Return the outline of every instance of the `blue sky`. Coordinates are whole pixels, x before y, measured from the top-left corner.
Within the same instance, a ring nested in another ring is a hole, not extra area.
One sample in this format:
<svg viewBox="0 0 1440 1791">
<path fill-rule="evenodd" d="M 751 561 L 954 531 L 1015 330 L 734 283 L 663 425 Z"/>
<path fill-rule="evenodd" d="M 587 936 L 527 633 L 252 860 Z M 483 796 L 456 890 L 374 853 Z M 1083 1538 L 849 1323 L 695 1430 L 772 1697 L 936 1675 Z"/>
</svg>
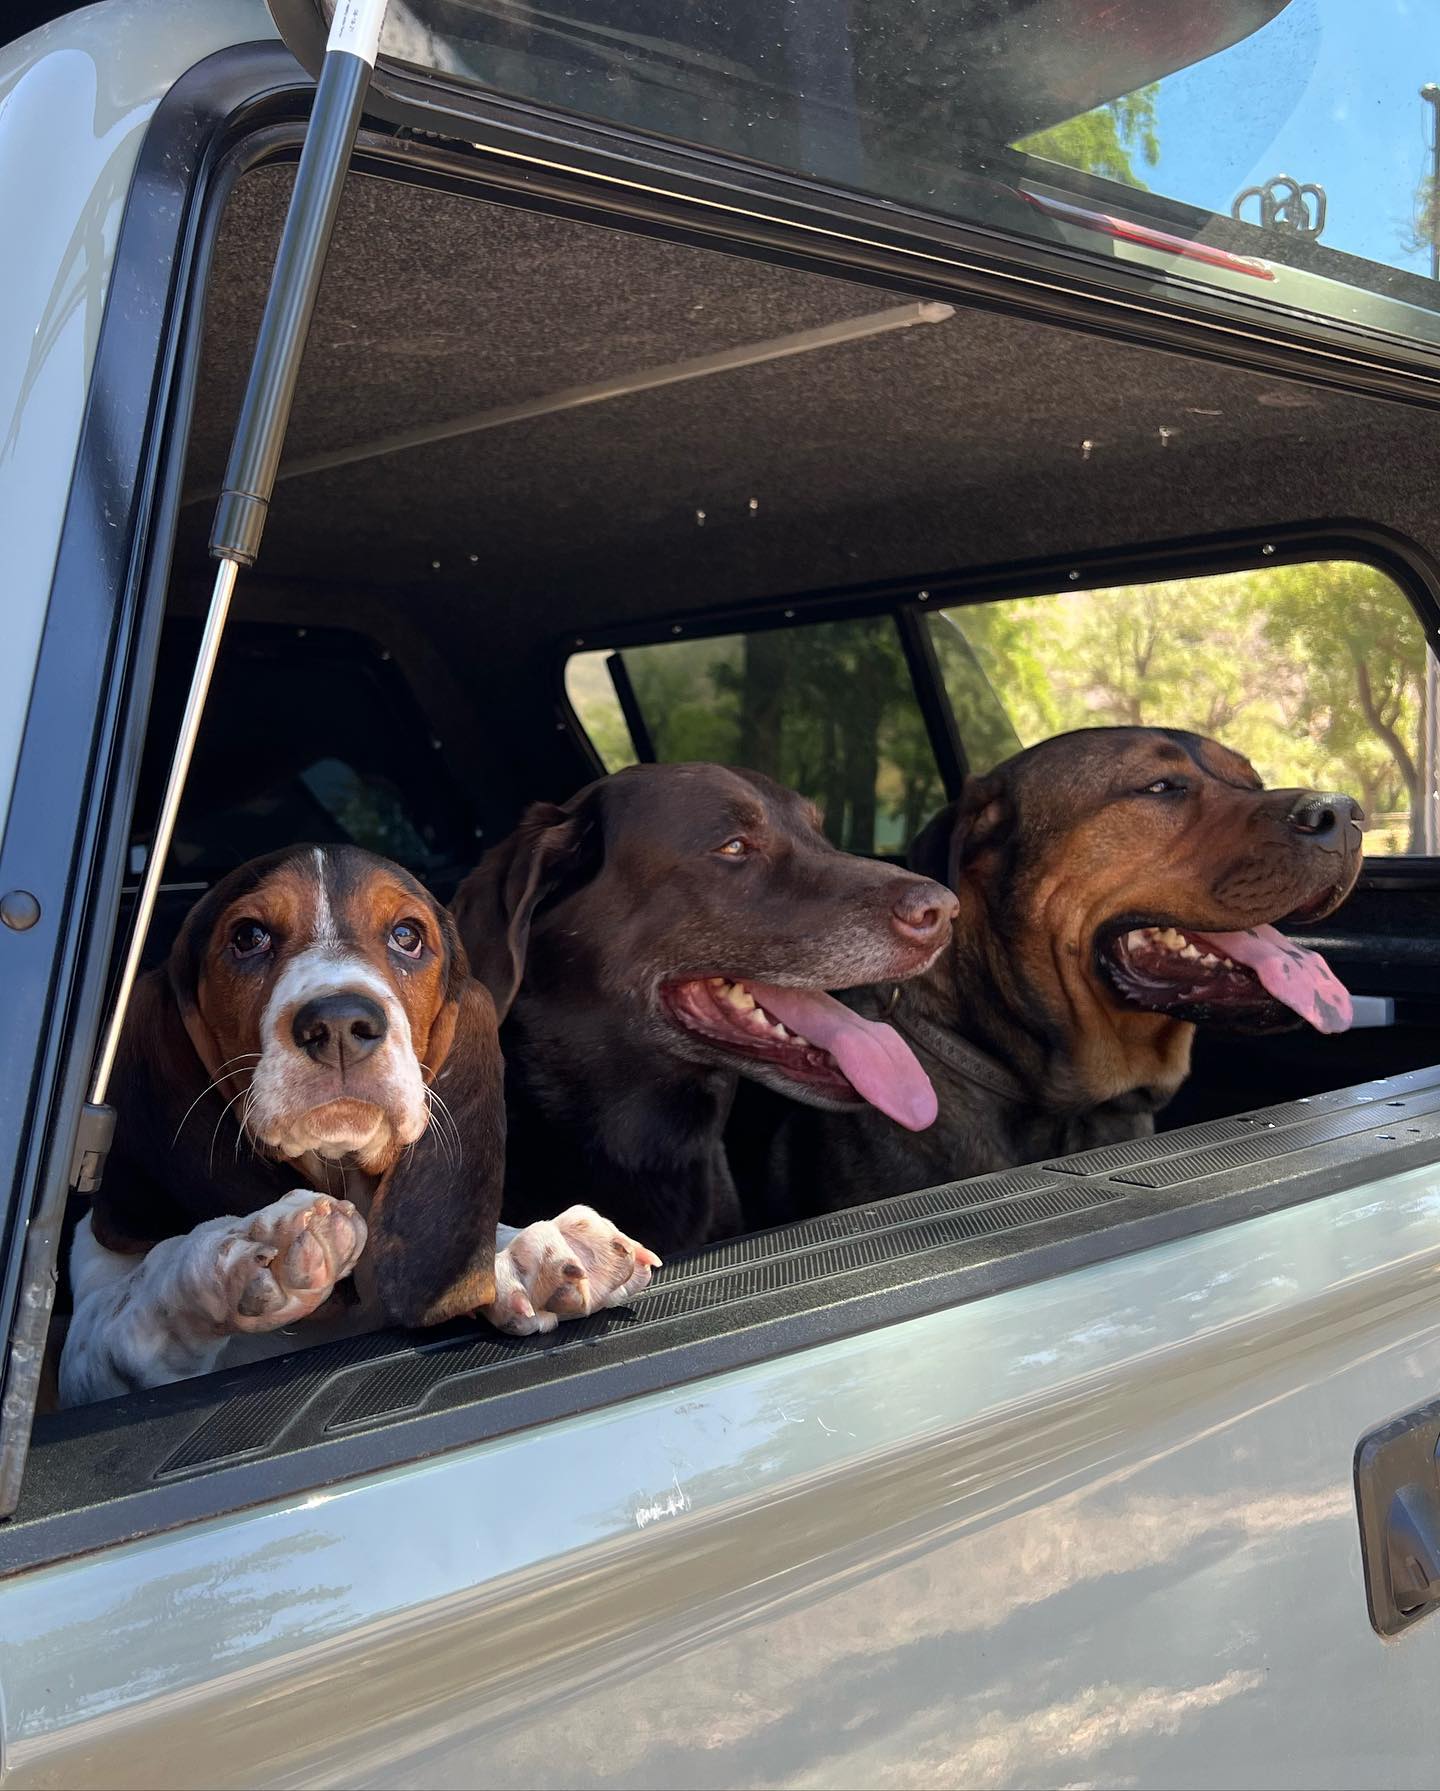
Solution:
<svg viewBox="0 0 1440 1791">
<path fill-rule="evenodd" d="M 1329 199 L 1324 243 L 1383 263 L 1429 272 L 1428 250 L 1407 247 L 1415 187 L 1431 163 L 1426 139 L 1431 110 L 1417 95 L 1422 83 L 1440 80 L 1440 0 L 1293 0 L 1268 26 L 1224 53 L 1163 82 L 1157 104 L 1161 159 L 1155 169 L 1136 168 L 1153 191 L 1224 213 L 1238 191 L 1282 172 L 1325 187 Z"/>
</svg>

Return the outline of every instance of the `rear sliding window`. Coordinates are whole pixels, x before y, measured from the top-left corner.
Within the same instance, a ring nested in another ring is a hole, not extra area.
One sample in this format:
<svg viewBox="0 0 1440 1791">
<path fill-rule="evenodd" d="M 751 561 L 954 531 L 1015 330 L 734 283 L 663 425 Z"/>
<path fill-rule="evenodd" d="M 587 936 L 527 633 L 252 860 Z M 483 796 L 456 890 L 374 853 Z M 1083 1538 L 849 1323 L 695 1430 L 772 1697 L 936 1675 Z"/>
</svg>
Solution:
<svg viewBox="0 0 1440 1791">
<path fill-rule="evenodd" d="M 925 608 L 934 666 L 971 770 L 984 771 L 1019 749 L 1057 733 L 1090 726 L 1156 724 L 1212 735 L 1250 758 L 1270 785 L 1343 790 L 1363 803 L 1370 855 L 1431 854 L 1437 850 L 1437 668 L 1408 599 L 1388 576 L 1359 562 L 1286 564 L 1187 579 Z M 889 615 L 577 654 L 566 665 L 569 700 L 608 770 L 644 758 L 721 760 L 765 771 L 818 802 L 835 843 L 862 853 L 899 853 L 943 799 L 942 781 L 894 616 Z"/>
<path fill-rule="evenodd" d="M 917 702 L 895 621 L 887 616 L 629 648 L 620 654 L 586 653 L 571 658 L 566 685 L 573 705 L 608 770 L 645 757 L 669 762 L 707 760 L 759 769 L 811 797 L 821 808 L 829 836 L 846 850 L 867 854 L 897 854 L 944 798 L 944 787 Z"/>
</svg>

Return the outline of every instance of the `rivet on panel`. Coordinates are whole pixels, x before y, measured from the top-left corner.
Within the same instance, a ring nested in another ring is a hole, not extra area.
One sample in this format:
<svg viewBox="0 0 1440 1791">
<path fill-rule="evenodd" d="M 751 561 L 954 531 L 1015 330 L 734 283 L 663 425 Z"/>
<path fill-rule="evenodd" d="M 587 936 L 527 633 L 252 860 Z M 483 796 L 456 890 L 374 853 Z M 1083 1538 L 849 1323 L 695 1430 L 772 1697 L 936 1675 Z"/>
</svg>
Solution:
<svg viewBox="0 0 1440 1791">
<path fill-rule="evenodd" d="M 0 921 L 14 931 L 27 931 L 37 923 L 41 915 L 40 903 L 30 891 L 16 889 L 0 897 Z"/>
</svg>

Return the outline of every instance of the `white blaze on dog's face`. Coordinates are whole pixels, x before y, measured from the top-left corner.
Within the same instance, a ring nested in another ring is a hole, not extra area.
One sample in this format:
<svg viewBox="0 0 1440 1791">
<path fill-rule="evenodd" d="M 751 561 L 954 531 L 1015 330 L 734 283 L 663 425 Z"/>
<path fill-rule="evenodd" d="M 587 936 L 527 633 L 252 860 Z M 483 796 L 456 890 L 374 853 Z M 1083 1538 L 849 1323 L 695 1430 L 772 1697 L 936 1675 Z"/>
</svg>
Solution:
<svg viewBox="0 0 1440 1791">
<path fill-rule="evenodd" d="M 383 1174 L 425 1130 L 429 1120 L 425 1067 L 432 1028 L 443 1010 L 454 944 L 434 899 L 400 868 L 353 847 L 303 847 L 258 866 L 254 884 L 230 900 L 194 945 L 198 956 L 195 1007 L 184 1018 L 203 1060 L 240 1101 L 245 1129 L 266 1151 L 295 1162 L 309 1155 L 353 1162 L 368 1173 Z"/>
</svg>

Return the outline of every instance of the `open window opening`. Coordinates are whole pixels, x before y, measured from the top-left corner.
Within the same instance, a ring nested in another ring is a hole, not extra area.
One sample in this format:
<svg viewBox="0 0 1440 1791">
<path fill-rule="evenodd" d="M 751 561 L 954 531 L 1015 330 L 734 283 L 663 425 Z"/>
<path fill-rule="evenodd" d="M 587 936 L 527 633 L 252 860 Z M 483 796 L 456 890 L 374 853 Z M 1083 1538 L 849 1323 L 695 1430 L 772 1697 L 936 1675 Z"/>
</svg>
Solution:
<svg viewBox="0 0 1440 1791">
<path fill-rule="evenodd" d="M 1198 729 L 1250 756 L 1271 783 L 1361 783 L 1376 870 L 1320 928 L 1329 962 L 1375 1022 L 1342 1034 L 1206 1040 L 1159 1125 L 1213 1131 L 1017 1162 L 977 1184 L 940 1181 L 816 1225 L 811 1218 L 671 1265 L 635 1309 L 518 1343 L 468 1321 L 417 1337 L 388 1332 L 39 1421 L 22 1526 L 100 1496 L 101 1450 L 116 1489 L 188 1514 L 264 1462 L 271 1484 L 299 1485 L 747 1358 L 802 1312 L 811 1337 L 934 1305 L 1095 1255 L 1299 1195 L 1314 1152 L 1433 1148 L 1440 962 L 1435 936 L 1433 672 L 1414 602 L 1425 594 L 1380 537 L 1428 539 L 1427 493 L 1395 469 L 1422 465 L 1422 413 L 1004 316 L 885 288 L 506 206 L 464 188 L 416 187 L 362 168 L 349 181 L 260 567 L 242 583 L 186 796 L 149 957 L 159 962 L 196 899 L 239 862 L 300 840 L 358 845 L 399 862 L 444 901 L 533 801 L 564 802 L 599 773 L 635 760 L 748 762 L 817 803 L 833 843 L 869 858 L 899 860 L 969 774 L 1085 721 Z M 208 579 L 204 539 L 291 178 L 275 165 L 243 177 L 228 204 L 208 285 L 205 345 L 130 864 L 138 870 Z M 1149 541 L 1190 542 L 1190 569 L 1121 574 L 1123 553 Z M 1376 1079 L 1389 1077 L 1393 1133 L 1379 1146 Z M 1109 551 L 1116 571 L 1062 574 Z"/>
</svg>

